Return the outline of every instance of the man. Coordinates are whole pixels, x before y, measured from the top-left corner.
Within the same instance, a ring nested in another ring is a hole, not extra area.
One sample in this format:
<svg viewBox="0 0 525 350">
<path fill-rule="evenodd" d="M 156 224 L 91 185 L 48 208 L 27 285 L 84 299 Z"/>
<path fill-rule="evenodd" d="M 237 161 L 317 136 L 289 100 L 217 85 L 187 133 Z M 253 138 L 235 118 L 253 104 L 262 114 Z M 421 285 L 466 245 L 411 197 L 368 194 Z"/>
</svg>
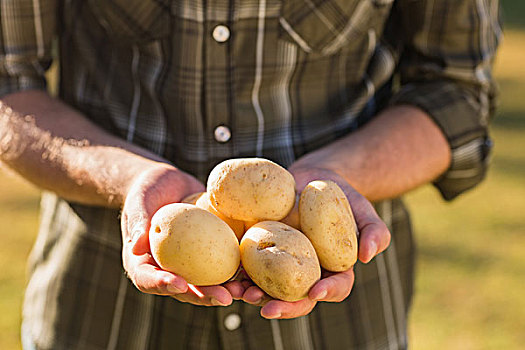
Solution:
<svg viewBox="0 0 525 350">
<path fill-rule="evenodd" d="M 500 33 L 497 1 L 465 0 L 347 0 L 172 1 L 168 0 L 1 0 L 0 146 L 2 161 L 46 191 L 42 200 L 41 228 L 30 259 L 30 276 L 24 305 L 23 340 L 26 349 L 190 349 L 295 349 L 406 348 L 406 319 L 412 293 L 414 256 L 408 214 L 398 196 L 420 185 L 433 181 L 447 200 L 476 185 L 484 176 L 489 145 L 487 126 L 493 107 L 491 66 Z M 201 288 L 204 297 L 196 296 L 182 278 L 159 269 L 150 255 L 147 233 L 150 218 L 157 208 L 204 189 L 202 183 L 213 166 L 225 158 L 263 156 L 286 166 L 295 177 L 298 191 L 314 179 L 333 179 L 344 189 L 353 207 L 360 231 L 359 261 L 355 268 L 339 274 L 325 274 L 304 300 L 292 304 L 267 298 L 258 288 L 237 282 Z M 59 37 L 60 100 L 45 94 L 44 72 L 50 65 L 53 39 Z M 368 200 L 372 202 L 393 235 L 379 218 Z"/>
</svg>

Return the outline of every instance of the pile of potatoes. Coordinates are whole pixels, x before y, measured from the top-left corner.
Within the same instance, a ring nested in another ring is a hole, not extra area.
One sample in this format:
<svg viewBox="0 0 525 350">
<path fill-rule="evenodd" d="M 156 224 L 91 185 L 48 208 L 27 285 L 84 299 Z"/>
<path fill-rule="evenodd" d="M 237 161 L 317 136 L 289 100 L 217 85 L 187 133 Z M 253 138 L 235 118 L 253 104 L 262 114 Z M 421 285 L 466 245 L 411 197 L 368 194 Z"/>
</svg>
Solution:
<svg viewBox="0 0 525 350">
<path fill-rule="evenodd" d="M 330 271 L 345 271 L 355 264 L 357 257 L 357 229 L 348 200 L 338 185 L 330 181 L 312 181 L 297 198 L 294 178 L 286 169 L 268 160 L 259 158 L 229 159 L 216 166 L 209 175 L 206 192 L 192 195 L 179 203 L 169 204 L 158 210 L 152 218 L 149 238 L 153 256 L 161 268 L 178 274 L 194 285 L 201 286 L 221 284 L 231 279 L 236 273 L 241 263 L 248 276 L 271 297 L 287 301 L 296 301 L 306 297 L 310 288 L 321 278 L 321 267 Z"/>
</svg>

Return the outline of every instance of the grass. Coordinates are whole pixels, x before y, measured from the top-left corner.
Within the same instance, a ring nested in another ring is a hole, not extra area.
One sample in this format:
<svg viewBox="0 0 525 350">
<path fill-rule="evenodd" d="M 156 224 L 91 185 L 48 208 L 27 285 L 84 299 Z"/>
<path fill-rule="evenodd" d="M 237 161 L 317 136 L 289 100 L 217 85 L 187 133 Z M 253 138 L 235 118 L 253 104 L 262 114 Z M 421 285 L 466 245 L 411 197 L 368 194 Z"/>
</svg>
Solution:
<svg viewBox="0 0 525 350">
<path fill-rule="evenodd" d="M 452 203 L 443 203 L 433 189 L 426 187 L 413 192 L 407 196 L 417 234 L 417 240 L 419 249 L 415 300 L 413 306 L 410 325 L 410 338 L 414 349 L 521 349 L 525 341 L 525 299 L 522 295 L 525 272 L 525 216 L 525 140 L 523 136 L 525 128 L 525 74 L 520 61 L 525 51 L 521 45 L 525 39 L 525 33 L 510 30 L 507 35 L 497 62 L 496 73 L 501 86 L 500 98 L 501 106 L 493 125 L 493 136 L 495 140 L 495 149 L 492 168 L 485 182 L 473 191 L 464 195 Z"/>
<path fill-rule="evenodd" d="M 38 191 L 32 186 L 13 176 L 7 174 L 4 169 L 0 169 L 0 223 L 2 242 L 0 246 L 0 264 L 2 268 L 0 274 L 0 322 L 0 349 L 20 349 L 19 334 L 21 315 L 21 306 L 25 281 L 25 262 L 29 253 L 31 245 L 36 235 L 38 214 Z"/>
<path fill-rule="evenodd" d="M 525 300 L 522 296 L 525 276 L 525 217 L 525 137 L 525 72 L 521 63 L 525 53 L 522 45 L 525 41 L 525 32 L 508 31 L 497 65 L 496 74 L 501 83 L 501 108 L 494 122 L 493 133 L 496 145 L 492 168 L 486 181 L 475 190 L 464 195 L 452 203 L 444 203 L 430 186 L 415 191 L 407 196 L 417 234 L 419 257 L 416 291 L 410 322 L 410 339 L 413 349 L 522 349 L 525 342 Z M 0 169 L 0 225 L 3 243 L 0 247 L 0 338 L 0 349 L 19 349 L 20 314 L 24 284 L 25 262 L 37 231 L 38 190 Z"/>
</svg>

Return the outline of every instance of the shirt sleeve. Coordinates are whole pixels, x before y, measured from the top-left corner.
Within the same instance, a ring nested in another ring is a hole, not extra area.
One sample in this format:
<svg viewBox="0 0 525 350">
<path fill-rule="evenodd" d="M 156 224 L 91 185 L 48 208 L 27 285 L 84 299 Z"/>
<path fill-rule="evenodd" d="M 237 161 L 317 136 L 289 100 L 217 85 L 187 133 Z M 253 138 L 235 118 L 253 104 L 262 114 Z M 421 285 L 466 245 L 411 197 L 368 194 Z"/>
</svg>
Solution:
<svg viewBox="0 0 525 350">
<path fill-rule="evenodd" d="M 50 67 L 52 60 L 52 44 L 55 34 L 57 14 L 56 0 L 0 0 L 0 97 L 17 91 L 35 89 L 46 89 L 45 71 Z"/>
<path fill-rule="evenodd" d="M 452 1 L 436 0 L 420 1 L 400 0 L 394 6 L 390 30 L 385 36 L 394 37 L 393 42 L 402 52 L 399 63 L 400 87 L 391 100 L 392 105 L 407 104 L 416 106 L 425 111 L 441 129 L 449 143 L 452 155 L 451 166 L 434 184 L 445 199 L 450 200 L 479 183 L 485 176 L 492 143 L 488 133 L 488 125 L 493 115 L 495 104 L 495 87 L 492 77 L 492 65 L 501 34 L 499 11 L 499 4 L 497 0 L 456 0 Z"/>
</svg>

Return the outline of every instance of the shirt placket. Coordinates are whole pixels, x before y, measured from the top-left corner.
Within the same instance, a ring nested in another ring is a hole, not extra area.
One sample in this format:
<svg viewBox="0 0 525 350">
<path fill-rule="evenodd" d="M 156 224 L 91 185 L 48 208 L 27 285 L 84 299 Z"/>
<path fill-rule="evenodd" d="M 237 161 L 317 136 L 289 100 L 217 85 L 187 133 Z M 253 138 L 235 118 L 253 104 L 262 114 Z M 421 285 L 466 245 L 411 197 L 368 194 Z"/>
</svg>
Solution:
<svg viewBox="0 0 525 350">
<path fill-rule="evenodd" d="M 204 26 L 203 55 L 204 70 L 203 81 L 203 101 L 209 141 L 209 150 L 210 160 L 216 160 L 233 157 L 233 145 L 235 134 L 233 127 L 232 92 L 232 41 L 235 34 L 232 21 L 233 15 L 233 0 L 204 0 L 205 14 Z M 216 318 L 217 326 L 223 346 L 229 349 L 244 349 L 243 324 L 245 320 L 238 302 L 228 307 L 216 309 Z"/>
<path fill-rule="evenodd" d="M 213 161 L 233 157 L 233 144 L 235 136 L 232 105 L 232 58 L 231 51 L 234 34 L 232 26 L 233 10 L 233 0 L 222 0 L 220 1 L 205 1 L 205 6 L 203 63 L 204 61 L 203 90 L 203 109 L 206 113 L 205 117 L 209 141 L 209 155 Z"/>
</svg>

